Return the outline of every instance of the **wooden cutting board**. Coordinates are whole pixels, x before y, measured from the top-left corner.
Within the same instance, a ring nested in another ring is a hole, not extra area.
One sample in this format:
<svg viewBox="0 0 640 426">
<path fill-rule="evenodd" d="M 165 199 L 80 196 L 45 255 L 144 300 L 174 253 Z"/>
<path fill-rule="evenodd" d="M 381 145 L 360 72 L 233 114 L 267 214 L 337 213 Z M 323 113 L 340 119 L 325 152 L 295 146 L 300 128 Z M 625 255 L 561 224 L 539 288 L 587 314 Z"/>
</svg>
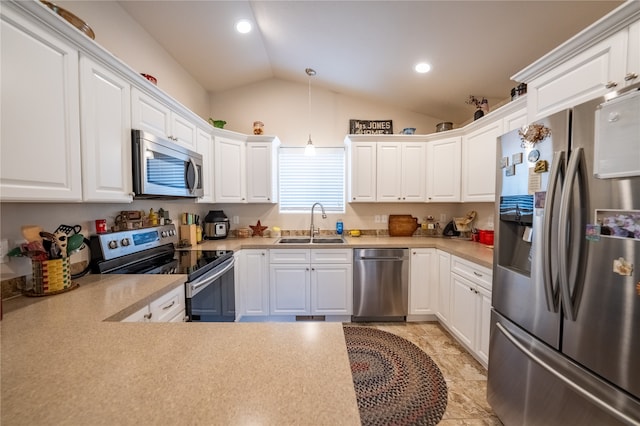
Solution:
<svg viewBox="0 0 640 426">
<path fill-rule="evenodd" d="M 418 219 L 409 215 L 389 215 L 388 228 L 389 236 L 412 236 L 418 227 Z"/>
</svg>

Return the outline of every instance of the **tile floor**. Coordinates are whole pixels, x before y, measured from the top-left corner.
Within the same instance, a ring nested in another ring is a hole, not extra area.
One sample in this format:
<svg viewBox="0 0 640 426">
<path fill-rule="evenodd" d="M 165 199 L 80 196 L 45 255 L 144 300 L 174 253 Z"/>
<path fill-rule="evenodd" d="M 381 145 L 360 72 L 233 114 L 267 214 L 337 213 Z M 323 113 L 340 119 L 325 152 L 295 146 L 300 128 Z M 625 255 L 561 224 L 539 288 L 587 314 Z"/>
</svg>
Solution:
<svg viewBox="0 0 640 426">
<path fill-rule="evenodd" d="M 436 322 L 422 322 L 420 323 L 378 323 L 358 324 L 365 326 L 371 326 L 400 336 L 410 341 L 423 350 L 436 362 L 442 372 L 448 387 L 448 401 L 446 411 L 439 425 L 447 426 L 478 425 L 503 425 L 495 415 L 486 400 L 486 370 L 440 325 Z"/>
</svg>

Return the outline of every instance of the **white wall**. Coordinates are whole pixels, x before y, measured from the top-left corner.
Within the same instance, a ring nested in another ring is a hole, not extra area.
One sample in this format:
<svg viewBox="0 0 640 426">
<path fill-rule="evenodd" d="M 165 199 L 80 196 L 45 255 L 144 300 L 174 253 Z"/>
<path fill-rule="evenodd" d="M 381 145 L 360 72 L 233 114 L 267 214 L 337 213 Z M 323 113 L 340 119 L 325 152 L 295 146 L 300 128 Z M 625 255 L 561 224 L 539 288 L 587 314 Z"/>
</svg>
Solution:
<svg viewBox="0 0 640 426">
<path fill-rule="evenodd" d="M 333 92 L 314 86 L 312 79 L 311 96 L 311 116 L 309 120 L 309 91 L 308 84 L 298 84 L 275 79 L 271 79 L 224 92 L 210 94 L 211 117 L 227 121 L 225 129 L 251 134 L 254 120 L 266 123 L 264 129 L 266 134 L 278 136 L 284 146 L 305 146 L 310 131 L 314 143 L 320 146 L 342 146 L 345 136 L 349 133 L 349 119 L 393 120 L 393 133 L 399 133 L 404 127 L 416 127 L 416 133 L 426 134 L 435 132 L 435 126 L 442 120 L 405 110 L 383 105 L 377 105 L 370 102 Z"/>
<path fill-rule="evenodd" d="M 55 3 L 73 13 L 85 21 L 93 30 L 95 34 L 95 41 L 113 54 L 137 72 L 153 75 L 158 81 L 158 87 L 201 117 L 206 120 L 209 116 L 209 100 L 207 91 L 177 62 L 135 21 L 120 6 L 117 1 L 55 1 Z"/>
</svg>

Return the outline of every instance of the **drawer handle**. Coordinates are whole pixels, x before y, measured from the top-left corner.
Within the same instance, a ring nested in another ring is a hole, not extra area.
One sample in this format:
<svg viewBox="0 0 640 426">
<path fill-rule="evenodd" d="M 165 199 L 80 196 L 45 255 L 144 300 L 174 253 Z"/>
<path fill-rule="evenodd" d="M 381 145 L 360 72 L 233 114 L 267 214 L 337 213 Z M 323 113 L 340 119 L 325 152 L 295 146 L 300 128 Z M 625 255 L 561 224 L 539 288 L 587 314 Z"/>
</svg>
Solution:
<svg viewBox="0 0 640 426">
<path fill-rule="evenodd" d="M 616 87 L 618 85 L 617 83 L 613 81 L 609 81 L 605 86 L 608 90 L 609 89 Z"/>
<path fill-rule="evenodd" d="M 482 276 L 484 275 L 479 273 L 475 271 L 472 273 L 478 277 L 484 277 Z"/>
<path fill-rule="evenodd" d="M 144 315 L 144 318 L 148 320 L 149 319 L 151 319 L 152 315 L 152 314 L 150 311 L 149 313 Z"/>
<path fill-rule="evenodd" d="M 164 310 L 166 310 L 172 307 L 173 305 L 174 307 L 175 301 L 175 300 L 171 302 L 172 303 L 162 308 Z"/>
<path fill-rule="evenodd" d="M 626 75 L 624 78 L 625 81 L 630 81 L 636 79 L 638 76 L 638 74 L 633 72 L 631 72 L 627 74 Z"/>
</svg>

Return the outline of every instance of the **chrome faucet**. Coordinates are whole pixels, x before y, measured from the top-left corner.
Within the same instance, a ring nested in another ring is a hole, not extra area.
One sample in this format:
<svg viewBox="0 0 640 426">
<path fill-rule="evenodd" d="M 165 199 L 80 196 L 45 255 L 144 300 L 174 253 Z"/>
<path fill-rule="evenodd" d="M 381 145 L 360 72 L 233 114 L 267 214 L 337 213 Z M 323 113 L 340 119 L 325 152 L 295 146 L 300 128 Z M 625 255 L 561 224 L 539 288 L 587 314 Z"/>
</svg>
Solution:
<svg viewBox="0 0 640 426">
<path fill-rule="evenodd" d="M 322 204 L 318 202 L 317 202 L 312 205 L 311 212 L 310 236 L 312 238 L 318 233 L 319 235 L 319 228 L 316 230 L 314 227 L 314 209 L 316 205 L 319 205 L 321 209 L 322 213 L 322 218 L 325 219 L 327 218 L 324 208 Z"/>
</svg>

